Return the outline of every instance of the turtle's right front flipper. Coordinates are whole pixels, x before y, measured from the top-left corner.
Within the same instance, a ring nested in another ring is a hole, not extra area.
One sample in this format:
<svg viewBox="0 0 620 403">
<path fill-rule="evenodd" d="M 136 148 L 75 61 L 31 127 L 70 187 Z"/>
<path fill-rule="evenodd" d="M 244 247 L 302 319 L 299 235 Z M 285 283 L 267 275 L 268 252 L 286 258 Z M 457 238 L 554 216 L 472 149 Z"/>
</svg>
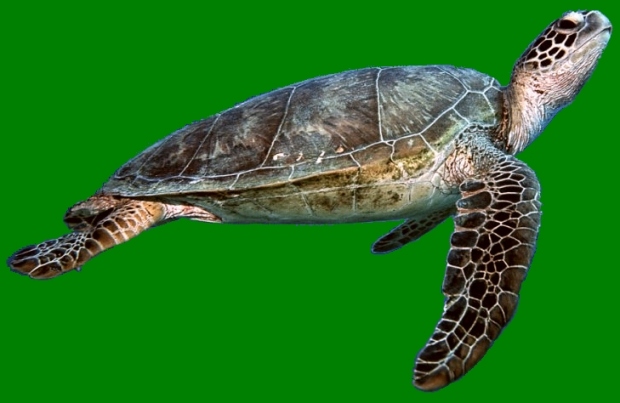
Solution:
<svg viewBox="0 0 620 403">
<path fill-rule="evenodd" d="M 444 312 L 432 336 L 417 358 L 414 373 L 414 385 L 420 389 L 430 391 L 439 389 L 464 375 L 480 360 L 512 317 L 518 302 L 520 288 L 533 257 L 540 219 L 539 184 L 532 170 L 512 156 L 501 156 L 491 168 L 491 172 L 463 183 L 460 187 L 462 197 L 457 203 L 457 214 L 454 219 L 455 231 L 452 238 L 443 290 L 446 297 Z"/>
</svg>

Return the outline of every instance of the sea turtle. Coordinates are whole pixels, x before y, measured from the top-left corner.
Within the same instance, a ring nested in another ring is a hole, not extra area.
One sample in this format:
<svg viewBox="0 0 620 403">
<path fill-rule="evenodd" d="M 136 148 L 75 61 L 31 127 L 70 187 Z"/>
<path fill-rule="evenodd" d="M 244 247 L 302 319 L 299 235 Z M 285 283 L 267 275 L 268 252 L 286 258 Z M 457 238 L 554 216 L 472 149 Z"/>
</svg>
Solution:
<svg viewBox="0 0 620 403">
<path fill-rule="evenodd" d="M 475 70 L 445 66 L 367 68 L 316 78 L 254 97 L 227 110 L 176 131 L 122 166 L 94 196 L 69 208 L 64 220 L 73 232 L 60 238 L 22 249 L 8 259 L 10 269 L 37 279 L 47 279 L 77 268 L 97 254 L 135 236 L 149 228 L 180 217 L 212 223 L 334 223 L 405 219 L 403 223 L 374 243 L 372 252 L 387 253 L 417 239 L 451 215 L 455 223 L 444 282 L 445 309 L 433 335 L 415 360 L 414 385 L 423 390 L 436 390 L 461 377 L 480 360 L 514 314 L 520 288 L 534 254 L 540 219 L 539 184 L 533 170 L 513 156 L 529 145 L 557 112 L 571 102 L 591 74 L 611 35 L 611 24 L 599 11 L 568 12 L 545 29 L 515 64 L 510 84 L 504 88 L 494 79 Z"/>
</svg>

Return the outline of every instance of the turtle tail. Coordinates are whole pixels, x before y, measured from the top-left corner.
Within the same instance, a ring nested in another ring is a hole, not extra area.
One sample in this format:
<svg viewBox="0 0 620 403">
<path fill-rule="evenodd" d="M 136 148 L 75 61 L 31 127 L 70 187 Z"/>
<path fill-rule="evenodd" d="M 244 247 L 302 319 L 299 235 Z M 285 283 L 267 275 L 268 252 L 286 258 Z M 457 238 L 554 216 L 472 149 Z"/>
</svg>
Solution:
<svg viewBox="0 0 620 403">
<path fill-rule="evenodd" d="M 8 259 L 7 264 L 12 270 L 35 279 L 46 279 L 55 277 L 74 269 L 79 270 L 82 265 L 90 259 L 100 253 L 132 238 L 161 221 L 166 213 L 163 203 L 121 199 L 110 208 L 103 211 L 95 211 L 91 224 L 74 227 L 76 231 L 58 238 L 24 248 L 16 252 Z M 76 210 L 75 206 L 67 215 L 69 219 Z M 80 207 L 98 197 L 96 196 L 81 204 Z M 79 209 L 80 214 L 85 210 Z"/>
</svg>

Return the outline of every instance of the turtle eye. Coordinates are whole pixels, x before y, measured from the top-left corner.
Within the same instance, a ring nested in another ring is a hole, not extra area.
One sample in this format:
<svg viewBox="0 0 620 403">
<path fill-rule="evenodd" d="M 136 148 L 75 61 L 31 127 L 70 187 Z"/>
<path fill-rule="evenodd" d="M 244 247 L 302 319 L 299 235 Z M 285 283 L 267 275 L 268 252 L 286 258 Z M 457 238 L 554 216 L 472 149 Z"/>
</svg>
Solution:
<svg viewBox="0 0 620 403">
<path fill-rule="evenodd" d="M 577 27 L 578 25 L 576 22 L 570 19 L 561 19 L 560 21 L 559 19 L 557 26 L 562 29 L 573 29 Z"/>
<path fill-rule="evenodd" d="M 582 26 L 584 22 L 584 18 L 582 14 L 577 12 L 570 12 L 557 21 L 555 25 L 557 29 L 565 31 L 573 31 L 578 29 Z"/>
</svg>

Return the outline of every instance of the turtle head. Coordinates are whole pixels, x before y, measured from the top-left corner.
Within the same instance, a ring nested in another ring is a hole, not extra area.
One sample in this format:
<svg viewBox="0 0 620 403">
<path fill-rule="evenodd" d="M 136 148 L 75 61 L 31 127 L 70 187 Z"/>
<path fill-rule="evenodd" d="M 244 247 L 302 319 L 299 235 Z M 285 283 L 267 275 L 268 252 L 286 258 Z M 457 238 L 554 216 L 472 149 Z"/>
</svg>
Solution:
<svg viewBox="0 0 620 403">
<path fill-rule="evenodd" d="M 512 126 L 508 135 L 507 148 L 513 153 L 519 152 L 534 140 L 556 113 L 572 101 L 590 76 L 610 37 L 611 25 L 608 19 L 599 11 L 568 12 L 548 26 L 536 40 L 530 45 L 517 62 L 513 71 L 510 85 L 507 89 L 507 96 L 511 113 Z"/>
</svg>

